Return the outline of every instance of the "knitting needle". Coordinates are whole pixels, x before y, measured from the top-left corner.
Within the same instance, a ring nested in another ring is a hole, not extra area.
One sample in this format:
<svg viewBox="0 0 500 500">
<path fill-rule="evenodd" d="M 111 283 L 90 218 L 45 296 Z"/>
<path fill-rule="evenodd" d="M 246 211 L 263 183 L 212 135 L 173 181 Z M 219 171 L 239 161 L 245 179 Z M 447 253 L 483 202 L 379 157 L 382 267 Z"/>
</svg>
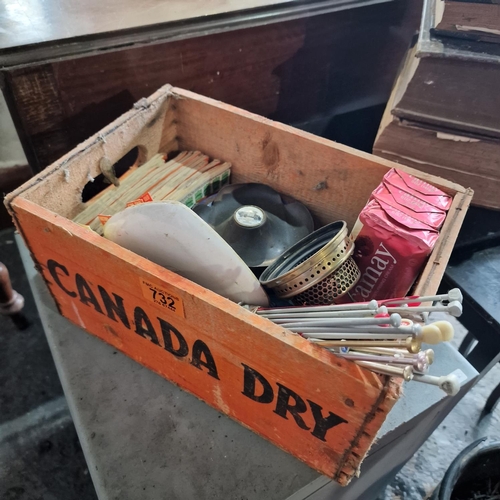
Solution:
<svg viewBox="0 0 500 500">
<path fill-rule="evenodd" d="M 291 330 L 297 330 L 297 332 L 308 332 L 315 331 L 323 333 L 360 333 L 403 334 L 416 336 L 418 337 L 422 332 L 422 326 L 418 324 L 414 324 L 408 327 L 395 327 L 369 326 L 351 327 L 347 326 L 341 327 L 317 326 L 313 323 L 301 328 L 290 327 Z M 432 330 L 436 330 L 440 334 L 440 329 L 433 326 Z M 279 326 L 285 327 L 286 323 Z M 425 325 L 426 327 L 431 325 Z"/>
<path fill-rule="evenodd" d="M 455 395 L 459 392 L 460 388 L 460 383 L 458 379 L 455 374 L 450 374 L 443 376 L 435 376 L 419 374 L 414 373 L 414 380 L 420 382 L 438 386 L 447 394 L 451 396 Z"/>
<path fill-rule="evenodd" d="M 401 367 L 391 366 L 373 362 L 363 361 L 353 361 L 358 365 L 366 368 L 377 373 L 386 375 L 399 377 L 404 379 L 406 381 L 412 380 L 414 375 L 412 366 L 408 365 L 408 366 Z"/>
<path fill-rule="evenodd" d="M 299 311 L 278 313 L 266 315 L 261 315 L 276 323 L 283 323 L 287 321 L 294 320 L 299 321 L 313 319 L 318 319 L 341 318 L 372 317 L 378 315 L 384 315 L 388 318 L 387 307 L 383 306 L 375 310 L 355 310 L 343 311 L 305 312 Z"/>
<path fill-rule="evenodd" d="M 299 328 L 303 326 L 336 327 L 362 326 L 379 325 L 390 325 L 397 327 L 401 325 L 401 316 L 398 314 L 391 314 L 391 316 L 387 318 L 344 318 L 320 319 L 309 322 L 305 321 L 295 321 L 280 325 L 286 328 Z"/>
<path fill-rule="evenodd" d="M 346 359 L 362 361 L 374 362 L 376 363 L 412 366 L 413 369 L 421 373 L 427 373 L 429 366 L 423 353 L 418 353 L 412 358 L 409 358 L 393 356 L 373 355 L 350 351 L 349 353 L 338 353 L 338 355 Z M 424 356 L 419 356 L 421 354 Z"/>
<path fill-rule="evenodd" d="M 301 306 L 266 308 L 259 308 L 253 312 L 263 316 L 267 316 L 284 313 L 309 312 L 343 311 L 376 310 L 382 306 L 394 306 L 402 304 L 409 304 L 417 302 L 427 302 L 446 301 L 450 302 L 457 301 L 463 303 L 463 297 L 461 291 L 457 288 L 450 290 L 447 294 L 443 294 L 430 296 L 413 296 L 380 300 L 372 300 L 368 302 L 361 302 L 348 304 L 309 306 L 305 307 Z"/>
<path fill-rule="evenodd" d="M 455 317 L 460 317 L 463 311 L 463 305 L 458 301 L 453 301 L 446 305 L 441 304 L 433 306 L 422 306 L 410 307 L 406 306 L 398 307 L 387 306 L 388 313 L 409 314 L 413 314 L 425 312 L 446 312 Z"/>
<path fill-rule="evenodd" d="M 454 301 L 463 302 L 463 296 L 459 288 L 455 288 L 450 290 L 449 290 L 447 294 L 443 294 L 431 296 L 414 296 L 406 297 L 398 299 L 388 299 L 380 301 L 379 300 L 379 304 L 385 304 L 383 305 L 394 304 L 399 304 L 419 302 L 427 302 L 446 301 L 450 302 Z"/>
<path fill-rule="evenodd" d="M 311 341 L 323 347 L 329 348 L 344 347 L 349 347 L 350 349 L 378 347 L 399 348 L 406 349 L 411 353 L 419 353 L 421 346 L 421 342 L 412 337 L 408 337 L 404 339 L 386 340 L 326 340 L 308 339 Z"/>
<path fill-rule="evenodd" d="M 411 366 L 407 366 L 402 369 L 398 367 L 394 367 L 386 365 L 381 365 L 377 363 L 362 361 L 355 361 L 355 363 L 371 370 L 375 372 L 387 375 L 400 377 L 407 381 L 413 380 L 419 382 L 437 386 L 450 396 L 456 395 L 460 389 L 460 383 L 457 377 L 453 374 L 438 377 L 430 375 L 415 373 Z"/>
<path fill-rule="evenodd" d="M 335 328 L 312 326 L 293 327 L 287 326 L 290 331 L 301 334 L 305 337 L 314 337 L 322 339 L 337 339 L 341 338 L 358 339 L 391 339 L 405 337 L 410 335 L 421 342 L 432 344 L 437 344 L 449 340 L 449 331 L 445 335 L 436 325 L 432 324 L 422 326 L 416 324 L 409 328 L 370 328 L 366 329 L 350 328 Z M 451 337 L 454 337 L 452 332 Z"/>
<path fill-rule="evenodd" d="M 346 340 L 350 339 L 355 340 L 377 340 L 400 339 L 408 338 L 408 335 L 403 333 L 401 334 L 368 333 L 349 333 L 345 332 L 339 333 L 323 332 L 319 332 L 312 328 L 310 329 L 304 329 L 296 331 L 292 329 L 291 331 L 295 333 L 300 333 L 305 338 L 313 338 L 321 340 L 340 340 L 344 339 Z M 305 330 L 312 330 L 310 331 L 303 331 Z"/>
<path fill-rule="evenodd" d="M 374 354 L 390 356 L 406 358 L 412 359 L 416 356 L 423 355 L 425 357 L 425 361 L 430 365 L 434 362 L 434 351 L 431 349 L 427 349 L 416 354 L 416 355 L 408 352 L 402 349 L 394 348 L 372 347 L 370 348 L 357 348 L 353 351 L 347 351 L 350 352 L 360 352 L 370 354 Z"/>
<path fill-rule="evenodd" d="M 376 300 L 373 300 L 369 302 L 347 304 L 331 305 L 305 306 L 282 307 L 272 308 L 260 308 L 255 312 L 260 315 L 267 315 L 275 313 L 290 312 L 294 312 L 298 311 L 303 312 L 333 311 L 341 311 L 364 310 L 376 310 L 379 306 Z"/>
</svg>

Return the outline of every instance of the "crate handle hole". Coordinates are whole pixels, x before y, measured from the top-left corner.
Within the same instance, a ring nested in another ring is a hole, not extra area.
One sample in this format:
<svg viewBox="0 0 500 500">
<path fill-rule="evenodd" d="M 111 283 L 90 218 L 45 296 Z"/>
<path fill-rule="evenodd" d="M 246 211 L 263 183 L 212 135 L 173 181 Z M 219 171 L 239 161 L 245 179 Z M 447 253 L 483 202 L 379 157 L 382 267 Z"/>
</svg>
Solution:
<svg viewBox="0 0 500 500">
<path fill-rule="evenodd" d="M 142 146 L 136 146 L 129 151 L 113 165 L 113 167 L 116 177 L 119 179 L 133 167 L 135 167 L 146 158 L 146 149 Z M 101 173 L 95 177 L 93 181 L 89 181 L 84 187 L 82 191 L 82 202 L 85 203 L 100 193 L 110 185 L 110 181 Z"/>
</svg>

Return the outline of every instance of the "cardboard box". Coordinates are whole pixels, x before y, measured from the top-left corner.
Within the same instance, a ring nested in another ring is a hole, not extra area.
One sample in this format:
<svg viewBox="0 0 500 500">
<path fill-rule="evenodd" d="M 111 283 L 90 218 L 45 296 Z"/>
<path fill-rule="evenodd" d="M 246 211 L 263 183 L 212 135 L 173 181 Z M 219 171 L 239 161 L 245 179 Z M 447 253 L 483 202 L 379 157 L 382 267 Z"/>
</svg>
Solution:
<svg viewBox="0 0 500 500">
<path fill-rule="evenodd" d="M 353 477 L 401 390 L 399 381 L 371 373 L 250 312 L 236 304 L 105 239 L 69 220 L 83 208 L 81 194 L 90 177 L 98 176 L 102 157 L 113 163 L 137 146 L 141 163 L 160 151 L 195 150 L 232 163 L 232 182 L 262 182 L 308 205 L 318 224 L 345 219 L 351 228 L 374 188 L 395 164 L 178 88 L 165 86 L 49 167 L 7 197 L 5 202 L 63 316 L 292 454 L 320 472 L 345 485 Z M 416 293 L 435 294 L 472 196 L 471 191 L 444 180 L 397 165 L 453 195 L 454 200 L 434 250 L 414 289 Z M 167 305 L 155 300 L 155 292 L 168 298 Z"/>
</svg>

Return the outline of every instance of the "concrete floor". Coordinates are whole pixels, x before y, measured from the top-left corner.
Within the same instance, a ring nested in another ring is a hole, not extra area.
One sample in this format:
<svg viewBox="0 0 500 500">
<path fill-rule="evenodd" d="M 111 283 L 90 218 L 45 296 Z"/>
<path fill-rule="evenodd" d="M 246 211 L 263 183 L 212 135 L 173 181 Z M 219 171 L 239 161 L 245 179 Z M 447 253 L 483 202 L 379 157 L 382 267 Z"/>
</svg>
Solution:
<svg viewBox="0 0 500 500">
<path fill-rule="evenodd" d="M 0 231 L 0 258 L 9 268 L 14 286 L 26 299 L 25 311 L 32 324 L 26 331 L 19 332 L 5 319 L 1 318 L 0 356 L 0 500 L 95 500 L 96 496 L 48 347 L 13 238 L 13 230 Z M 487 397 L 500 380 L 500 365 L 496 365 L 468 394 L 398 475 L 379 500 L 419 500 L 426 497 L 434 488 L 457 453 L 476 438 L 485 435 L 492 440 L 500 440 L 500 406 L 478 426 L 477 420 Z M 457 344 L 466 333 L 457 321 Z"/>
<path fill-rule="evenodd" d="M 96 500 L 96 495 L 86 465 L 45 336 L 40 322 L 29 286 L 13 236 L 13 230 L 0 231 L 0 261 L 7 265 L 14 288 L 25 297 L 25 312 L 31 324 L 29 328 L 18 332 L 7 318 L 0 317 L 0 500 Z"/>
<path fill-rule="evenodd" d="M 392 483 L 378 500 L 418 500 L 428 498 L 457 454 L 469 444 L 479 438 L 486 436 L 489 442 L 500 441 L 500 404 L 496 406 L 493 412 L 478 422 L 478 420 L 487 398 L 500 381 L 500 364 L 496 364 L 459 403 L 413 457 L 400 472 Z M 467 332 L 457 320 L 443 314 L 434 314 L 433 319 L 447 319 L 455 325 L 455 336 L 453 343 L 457 348 Z"/>
</svg>

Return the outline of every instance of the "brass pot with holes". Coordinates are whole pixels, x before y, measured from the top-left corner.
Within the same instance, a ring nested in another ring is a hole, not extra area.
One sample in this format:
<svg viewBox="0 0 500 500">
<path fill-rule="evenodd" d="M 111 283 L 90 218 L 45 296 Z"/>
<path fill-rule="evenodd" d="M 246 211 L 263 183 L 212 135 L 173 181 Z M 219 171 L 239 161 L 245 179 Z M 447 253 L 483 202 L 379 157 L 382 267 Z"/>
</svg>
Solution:
<svg viewBox="0 0 500 500">
<path fill-rule="evenodd" d="M 338 221 L 327 225 L 305 237 L 282 254 L 272 265 L 265 269 L 260 278 L 260 283 L 281 298 L 291 298 L 296 305 L 305 305 L 333 304 L 348 293 L 360 278 L 360 271 L 352 257 L 354 243 L 348 235 L 347 226 L 344 221 Z"/>
</svg>

